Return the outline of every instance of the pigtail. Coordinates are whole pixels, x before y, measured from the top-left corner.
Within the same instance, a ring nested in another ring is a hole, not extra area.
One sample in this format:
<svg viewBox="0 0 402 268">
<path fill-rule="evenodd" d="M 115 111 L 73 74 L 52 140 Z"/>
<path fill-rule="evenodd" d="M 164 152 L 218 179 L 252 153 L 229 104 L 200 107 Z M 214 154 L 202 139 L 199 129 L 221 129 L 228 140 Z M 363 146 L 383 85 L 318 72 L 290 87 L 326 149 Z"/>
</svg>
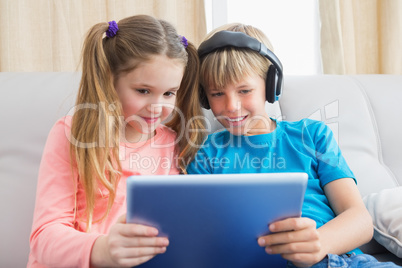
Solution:
<svg viewBox="0 0 402 268">
<path fill-rule="evenodd" d="M 182 172 L 186 174 L 186 167 L 193 159 L 204 139 L 205 133 L 205 121 L 202 112 L 198 94 L 199 80 L 199 60 L 197 51 L 194 45 L 189 42 L 186 50 L 188 55 L 188 59 L 181 85 L 180 90 L 186 93 L 178 95 L 176 101 L 176 105 L 179 109 L 180 114 L 176 112 L 171 120 L 166 125 L 176 131 L 178 137 L 178 151 L 180 151 L 178 165 Z"/>
<path fill-rule="evenodd" d="M 72 120 L 71 134 L 74 142 L 70 142 L 70 154 L 72 161 L 76 166 L 75 168 L 78 174 L 78 178 L 84 189 L 86 201 L 86 211 L 87 231 L 90 231 L 91 225 L 94 220 L 102 220 L 109 212 L 115 197 L 115 191 L 121 169 L 120 163 L 118 158 L 119 142 L 119 122 L 121 113 L 121 109 L 117 94 L 114 89 L 113 82 L 113 77 L 103 47 L 103 42 L 114 41 L 103 37 L 108 27 L 108 23 L 99 23 L 92 27 L 87 34 L 84 44 L 82 54 L 82 64 L 83 71 L 76 103 L 76 108 Z M 108 208 L 102 219 L 93 219 L 93 213 L 96 199 L 95 194 L 99 187 L 99 183 L 105 187 L 109 192 Z"/>
</svg>

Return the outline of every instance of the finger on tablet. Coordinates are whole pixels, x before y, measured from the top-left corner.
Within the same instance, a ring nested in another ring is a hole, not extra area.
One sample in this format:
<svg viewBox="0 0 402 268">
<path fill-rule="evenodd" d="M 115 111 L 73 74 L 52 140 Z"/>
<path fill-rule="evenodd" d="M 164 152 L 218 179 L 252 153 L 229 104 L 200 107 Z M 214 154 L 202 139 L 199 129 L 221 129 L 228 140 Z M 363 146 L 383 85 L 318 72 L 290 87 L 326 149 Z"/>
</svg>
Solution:
<svg viewBox="0 0 402 268">
<path fill-rule="evenodd" d="M 272 232 L 277 232 L 292 231 L 315 227 L 316 225 L 315 221 L 312 220 L 308 218 L 289 218 L 287 219 L 275 222 L 269 225 L 269 230 Z"/>
<path fill-rule="evenodd" d="M 129 237 L 142 236 L 150 237 L 154 237 L 158 235 L 158 229 L 148 226 L 137 224 L 125 224 L 125 225 L 120 231 L 121 235 Z"/>
</svg>

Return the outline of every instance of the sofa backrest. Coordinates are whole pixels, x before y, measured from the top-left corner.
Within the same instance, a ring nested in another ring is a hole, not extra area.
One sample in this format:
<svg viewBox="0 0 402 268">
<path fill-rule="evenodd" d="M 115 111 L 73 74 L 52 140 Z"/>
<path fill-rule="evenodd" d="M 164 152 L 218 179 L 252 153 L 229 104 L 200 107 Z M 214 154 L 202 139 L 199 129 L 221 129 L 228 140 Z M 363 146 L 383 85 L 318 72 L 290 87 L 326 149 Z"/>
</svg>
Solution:
<svg viewBox="0 0 402 268">
<path fill-rule="evenodd" d="M 357 177 L 359 190 L 364 195 L 402 184 L 402 142 L 398 140 L 402 135 L 402 124 L 398 123 L 402 114 L 402 76 L 381 75 L 349 76 L 318 75 L 320 76 L 285 76 L 285 85 L 280 102 L 273 105 L 267 105 L 270 115 L 275 118 L 293 121 L 308 117 L 324 121 L 333 129 L 346 159 Z M 73 108 L 80 77 L 78 73 L 0 73 L 0 121 L 1 125 L 0 138 L 0 177 L 2 184 L 0 188 L 0 204 L 2 213 L 0 231 L 1 242 L 0 247 L 0 267 L 22 267 L 26 265 L 29 251 L 29 237 L 35 200 L 37 174 L 43 148 L 50 129 L 57 119 L 65 115 Z M 213 118 L 210 111 L 206 111 L 212 132 L 222 128 Z"/>
<path fill-rule="evenodd" d="M 0 73 L 0 88 L 1 92 L 0 105 L 0 121 L 1 125 L 0 138 L 0 180 L 2 184 L 0 188 L 0 204 L 2 212 L 0 230 L 0 236 L 2 240 L 0 244 L 0 267 L 26 267 L 29 251 L 29 237 L 32 223 L 35 200 L 37 176 L 42 153 L 49 131 L 57 119 L 65 115 L 74 105 L 75 97 L 79 83 L 80 75 L 73 73 Z"/>
<path fill-rule="evenodd" d="M 402 108 L 400 104 L 402 100 L 402 76 L 392 75 L 357 75 L 353 76 L 337 75 L 321 75 L 317 76 L 290 76 L 285 79 L 285 88 L 280 102 L 283 118 L 290 121 L 308 117 L 323 121 L 330 126 L 338 140 L 338 144 L 357 179 L 360 192 L 362 196 L 402 184 L 402 142 L 397 138 L 402 136 L 402 125 L 398 123 L 402 114 Z"/>
</svg>

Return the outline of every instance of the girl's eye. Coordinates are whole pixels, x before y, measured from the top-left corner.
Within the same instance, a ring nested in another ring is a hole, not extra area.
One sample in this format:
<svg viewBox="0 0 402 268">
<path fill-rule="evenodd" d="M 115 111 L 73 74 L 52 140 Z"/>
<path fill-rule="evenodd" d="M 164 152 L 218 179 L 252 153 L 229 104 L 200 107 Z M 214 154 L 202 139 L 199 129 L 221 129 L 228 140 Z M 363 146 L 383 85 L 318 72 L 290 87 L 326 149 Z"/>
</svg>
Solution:
<svg viewBox="0 0 402 268">
<path fill-rule="evenodd" d="M 170 92 L 166 92 L 165 91 L 164 96 L 170 97 L 175 95 L 175 93 L 173 92 L 168 91 Z"/>
<path fill-rule="evenodd" d="M 149 94 L 149 90 L 145 89 L 137 89 L 136 91 L 141 94 Z"/>
</svg>

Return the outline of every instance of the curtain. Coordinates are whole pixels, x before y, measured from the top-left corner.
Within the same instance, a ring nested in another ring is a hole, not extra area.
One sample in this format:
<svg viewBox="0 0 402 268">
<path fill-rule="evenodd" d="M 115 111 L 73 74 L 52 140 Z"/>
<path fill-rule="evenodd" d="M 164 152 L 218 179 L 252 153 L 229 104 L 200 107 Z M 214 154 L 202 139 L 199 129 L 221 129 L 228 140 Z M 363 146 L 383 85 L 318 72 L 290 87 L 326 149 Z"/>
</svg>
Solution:
<svg viewBox="0 0 402 268">
<path fill-rule="evenodd" d="M 398 0 L 319 0 L 319 8 L 321 23 L 321 51 L 323 70 L 324 73 L 333 74 L 402 74 L 402 1 Z"/>
<path fill-rule="evenodd" d="M 206 33 L 206 26 L 204 4 L 204 0 L 74 0 L 0 0 L 0 71 L 76 71 L 79 67 L 80 55 L 84 37 L 89 28 L 99 22 L 118 21 L 123 18 L 137 14 L 147 14 L 171 22 L 176 28 L 179 34 L 183 35 L 190 41 L 197 45 L 201 42 Z"/>
</svg>

